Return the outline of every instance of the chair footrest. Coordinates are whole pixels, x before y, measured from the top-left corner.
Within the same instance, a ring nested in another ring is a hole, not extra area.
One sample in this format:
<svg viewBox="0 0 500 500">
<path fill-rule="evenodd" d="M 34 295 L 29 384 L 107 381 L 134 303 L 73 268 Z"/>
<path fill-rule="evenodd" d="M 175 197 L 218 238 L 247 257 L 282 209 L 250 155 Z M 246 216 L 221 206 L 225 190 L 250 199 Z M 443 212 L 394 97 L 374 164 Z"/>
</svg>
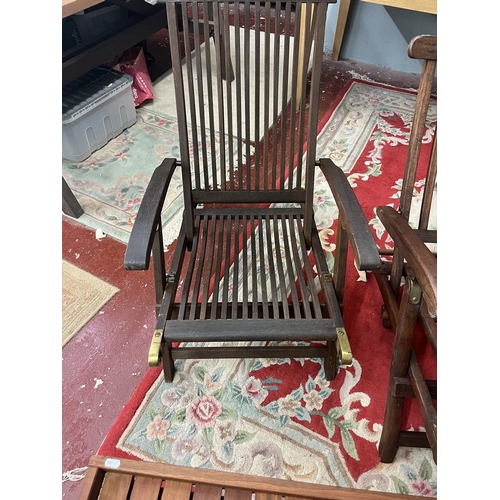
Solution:
<svg viewBox="0 0 500 500">
<path fill-rule="evenodd" d="M 178 347 L 171 350 L 171 355 L 173 359 L 219 359 L 258 358 L 324 358 L 328 353 L 328 347 L 319 345 L 315 346 L 272 346 L 265 345 L 259 346 L 232 347 L 228 346 L 220 347 Z"/>
<path fill-rule="evenodd" d="M 316 341 L 337 340 L 337 328 L 343 328 L 343 325 L 336 326 L 332 319 L 253 319 L 249 320 L 239 319 L 217 319 L 213 320 L 183 320 L 167 321 L 163 340 L 170 342 L 189 342 L 264 341 L 271 339 L 277 341 Z"/>
</svg>

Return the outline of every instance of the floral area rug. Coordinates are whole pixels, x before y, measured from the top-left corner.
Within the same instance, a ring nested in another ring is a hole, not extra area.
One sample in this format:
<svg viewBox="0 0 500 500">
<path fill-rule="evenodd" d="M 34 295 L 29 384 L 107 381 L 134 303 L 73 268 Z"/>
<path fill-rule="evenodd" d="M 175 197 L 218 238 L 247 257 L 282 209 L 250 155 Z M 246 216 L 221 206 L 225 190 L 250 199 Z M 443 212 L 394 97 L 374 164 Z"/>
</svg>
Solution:
<svg viewBox="0 0 500 500">
<path fill-rule="evenodd" d="M 430 449 L 400 448 L 393 464 L 379 464 L 377 446 L 381 434 L 390 364 L 393 334 L 382 326 L 380 312 L 382 301 L 374 276 L 368 273 L 364 280 L 350 264 L 346 281 L 344 320 L 354 358 L 352 366 L 342 368 L 333 381 L 326 382 L 321 362 L 314 359 L 182 360 L 176 362 L 177 371 L 173 384 L 165 383 L 159 369 L 151 369 L 142 381 L 111 429 L 100 450 L 100 454 L 305 481 L 370 490 L 427 496 L 437 495 L 437 474 Z M 413 93 L 352 79 L 337 99 L 331 113 L 319 126 L 317 157 L 329 157 L 343 168 L 358 197 L 379 246 L 386 247 L 392 243 L 374 213 L 376 205 L 396 205 L 399 196 L 415 98 Z M 325 179 L 318 175 L 315 188 L 315 214 L 325 251 L 334 251 L 337 209 Z M 425 378 L 436 378 L 436 364 L 430 348 L 418 337 L 415 351 L 422 361 Z M 405 430 L 422 430 L 422 419 L 412 401 L 405 409 Z M 431 111 L 422 155 L 429 157 L 436 116 L 435 102 Z M 417 180 L 413 201 L 419 202 L 422 180 Z"/>
</svg>

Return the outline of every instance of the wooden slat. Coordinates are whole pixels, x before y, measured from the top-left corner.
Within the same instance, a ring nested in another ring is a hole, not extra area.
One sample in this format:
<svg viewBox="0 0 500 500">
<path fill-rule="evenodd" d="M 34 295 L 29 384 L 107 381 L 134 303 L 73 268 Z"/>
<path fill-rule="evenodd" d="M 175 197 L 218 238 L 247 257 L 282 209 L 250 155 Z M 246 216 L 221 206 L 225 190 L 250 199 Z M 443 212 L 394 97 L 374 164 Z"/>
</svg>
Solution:
<svg viewBox="0 0 500 500">
<path fill-rule="evenodd" d="M 309 306 L 309 292 L 302 271 L 302 267 L 308 255 L 301 255 L 297 241 L 295 219 L 291 217 L 288 218 L 290 234 L 291 252 L 293 256 L 294 264 L 297 274 L 301 300 L 301 304 L 303 307 L 303 311 L 305 318 L 310 319 L 312 318 L 311 310 Z"/>
<path fill-rule="evenodd" d="M 273 218 L 274 237 L 276 256 L 276 266 L 278 270 L 278 282 L 280 287 L 281 295 L 281 303 L 287 303 L 288 297 L 285 274 L 282 257 L 280 241 L 278 227 L 278 217 L 274 213 Z M 289 318 L 289 307 L 283 307 L 284 318 L 287 319 Z"/>
<path fill-rule="evenodd" d="M 192 250 L 190 253 L 190 257 L 187 272 L 184 279 L 179 316 L 179 317 L 184 319 L 188 305 L 188 300 L 190 297 L 190 289 L 197 260 L 196 261 L 198 243 L 199 235 L 199 230 L 194 233 Z M 195 221 L 196 227 L 200 228 L 200 222 L 201 218 L 198 214 Z"/>
<path fill-rule="evenodd" d="M 158 500 L 161 490 L 162 480 L 161 478 L 138 476 L 134 478 L 134 482 L 130 497 L 130 498 L 126 500 Z"/>
<path fill-rule="evenodd" d="M 226 488 L 225 491 L 224 496 L 224 500 L 252 500 L 252 492 L 250 491 L 245 491 L 238 489 L 230 488 Z"/>
<path fill-rule="evenodd" d="M 223 242 L 224 236 L 224 225 L 226 221 L 226 217 L 219 217 L 218 220 L 218 226 L 216 231 L 218 236 L 217 249 L 217 256 L 214 269 L 213 283 L 211 283 L 213 287 L 212 298 L 212 304 L 217 303 L 219 295 L 219 287 L 221 278 L 222 258 L 222 254 L 224 246 Z M 211 315 L 211 319 L 216 319 L 216 308 L 212 307 Z"/>
<path fill-rule="evenodd" d="M 222 306 L 222 312 L 221 318 L 226 319 L 227 315 L 227 311 L 229 291 L 229 275 L 231 264 L 231 251 L 233 247 L 234 238 L 231 238 L 231 230 L 232 218 L 230 214 L 226 220 L 226 230 L 225 251 L 225 255 L 223 268 L 224 270 L 223 283 Z"/>
<path fill-rule="evenodd" d="M 428 170 L 426 175 L 425 184 L 418 226 L 420 230 L 427 230 L 428 228 L 434 191 L 437 174 L 437 130 L 434 137 L 434 138 Z"/>
<path fill-rule="evenodd" d="M 201 245 L 199 243 L 200 251 L 198 258 L 198 268 L 196 274 L 195 282 L 193 287 L 192 300 L 194 302 L 198 302 L 202 300 L 200 296 L 200 288 L 202 280 L 203 274 L 203 270 L 206 263 L 205 257 L 207 244 L 208 224 L 208 217 L 204 216 L 202 220 L 200 218 L 199 227 Z M 190 309 L 189 318 L 190 320 L 194 320 L 196 311 L 196 304 L 192 304 Z"/>
<path fill-rule="evenodd" d="M 280 183 L 279 188 L 284 190 L 285 184 L 285 179 L 286 167 L 285 158 L 286 146 L 288 138 L 287 127 L 288 105 L 288 97 L 289 75 L 290 71 L 289 67 L 291 31 L 291 4 L 287 2 L 285 9 L 285 17 L 284 36 L 285 38 L 283 60 L 285 61 L 284 66 L 284 75 L 283 82 L 282 101 L 281 105 L 282 109 L 280 147 Z"/>
<path fill-rule="evenodd" d="M 265 216 L 265 228 L 267 244 L 267 261 L 269 268 L 269 276 L 271 287 L 271 299 L 274 319 L 279 317 L 278 292 L 278 285 L 276 281 L 275 261 L 276 241 L 273 241 L 271 226 L 269 215 Z M 260 263 L 262 267 L 265 261 Z"/>
<path fill-rule="evenodd" d="M 222 29 L 220 23 L 220 6 L 216 3 L 210 5 L 213 12 L 214 26 L 214 33 L 216 62 L 217 72 L 216 70 L 217 92 L 218 116 L 219 144 L 219 165 L 218 172 L 219 178 L 214 183 L 214 187 L 220 183 L 220 189 L 225 192 L 226 186 L 226 158 L 225 135 L 226 131 L 225 120 L 225 101 L 229 107 L 231 103 L 224 94 L 223 87 L 223 74 L 222 76 L 223 64 L 222 59 L 225 55 L 223 53 L 223 49 L 221 45 L 221 37 Z M 225 45 L 229 45 L 229 36 L 228 39 Z M 229 128 L 228 133 L 233 132 Z"/>
<path fill-rule="evenodd" d="M 210 217 L 210 235 L 208 239 L 208 251 L 209 251 L 205 270 L 203 292 L 201 306 L 200 319 L 203 319 L 207 317 L 206 315 L 209 293 L 210 281 L 212 270 L 215 248 L 216 224 L 217 222 L 216 217 Z M 208 236 L 208 229 L 206 232 L 206 236 Z"/>
<path fill-rule="evenodd" d="M 166 480 L 164 486 L 161 498 L 160 500 L 189 500 L 191 494 L 192 486 L 191 482 L 175 480 Z"/>
<path fill-rule="evenodd" d="M 172 350 L 173 359 L 230 359 L 253 358 L 326 358 L 328 354 L 327 346 L 275 346 L 265 345 L 259 346 L 231 347 L 227 345 L 223 347 L 179 347 Z"/>
<path fill-rule="evenodd" d="M 257 270 L 255 265 L 257 261 L 256 255 L 256 246 L 255 223 L 254 218 L 255 217 L 251 216 L 249 225 L 251 241 L 251 277 L 252 299 L 252 317 L 257 319 L 258 315 L 258 308 L 257 304 L 259 299 L 258 300 L 257 287 Z"/>
<path fill-rule="evenodd" d="M 200 157 L 198 145 L 198 137 L 196 107 L 192 105 L 195 101 L 194 79 L 193 66 L 190 47 L 191 47 L 190 29 L 189 28 L 187 4 L 183 3 L 181 6 L 181 11 L 183 27 L 184 43 L 187 56 L 185 59 L 186 66 L 188 91 L 189 95 L 191 125 L 190 130 L 192 138 L 193 155 L 195 175 L 195 189 L 201 189 L 200 168 Z"/>
<path fill-rule="evenodd" d="M 255 496 L 255 500 L 282 500 L 282 495 L 280 494 L 276 494 L 261 492 L 256 492 Z"/>
<path fill-rule="evenodd" d="M 290 129 L 289 158 L 288 169 L 289 173 L 288 178 L 288 185 L 289 191 L 299 187 L 300 183 L 296 176 L 294 169 L 295 165 L 294 161 L 295 155 L 296 128 L 297 116 L 297 105 L 298 101 L 297 94 L 299 93 L 298 88 L 298 79 L 297 75 L 299 63 L 299 57 L 300 47 L 303 42 L 303 33 L 301 29 L 296 28 L 294 40 L 292 60 L 292 80 L 290 114 Z M 295 19 L 297 27 L 297 18 L 302 11 L 302 2 L 297 2 L 295 9 L 296 17 Z"/>
<path fill-rule="evenodd" d="M 256 1 L 254 5 L 255 15 L 255 25 L 260 29 L 255 29 L 255 68 L 254 72 L 255 90 L 254 101 L 255 99 L 254 115 L 255 113 L 254 122 L 255 126 L 254 139 L 255 152 L 254 157 L 254 168 L 255 172 L 254 189 L 259 189 L 261 181 L 261 163 L 265 162 L 266 153 L 265 147 L 263 151 L 263 156 L 264 160 L 261 159 L 260 152 L 260 139 L 261 135 L 260 120 L 261 110 L 260 112 L 261 101 L 260 90 L 261 60 L 260 36 L 261 32 L 260 28 L 261 8 L 261 3 Z M 264 100 L 267 98 L 264 94 Z M 262 131 L 265 135 L 265 130 Z"/>
<path fill-rule="evenodd" d="M 316 318 L 321 318 L 321 309 L 317 293 L 315 288 L 314 281 L 311 264 L 309 260 L 308 253 L 304 236 L 304 229 L 301 223 L 301 220 L 298 216 L 296 219 L 297 222 L 298 232 L 304 271 L 305 269 L 307 280 L 307 284 L 309 292 L 309 296 L 313 306 L 314 314 Z"/>
<path fill-rule="evenodd" d="M 222 496 L 222 487 L 213 485 L 197 484 L 195 483 L 193 498 L 193 500 L 221 500 Z"/>
<path fill-rule="evenodd" d="M 269 126 L 270 96 L 270 38 L 271 16 L 271 7 L 270 2 L 266 2 L 265 5 L 264 51 L 264 103 L 264 122 L 263 131 L 264 135 L 263 144 L 263 188 L 268 189 L 269 176 L 268 172 L 269 162 Z"/>
<path fill-rule="evenodd" d="M 279 111 L 278 105 L 279 99 L 279 80 L 284 76 L 276 69 L 280 67 L 280 22 L 281 18 L 280 15 L 275 15 L 274 38 L 274 57 L 273 62 L 275 70 L 273 76 L 272 109 L 272 118 L 271 122 L 272 126 L 272 154 L 270 159 L 271 163 L 271 188 L 276 188 L 276 180 L 279 176 L 277 170 L 278 156 L 277 156 L 279 147 L 278 142 L 278 133 Z M 281 2 L 275 2 L 275 12 L 282 14 L 281 13 Z M 288 66 L 283 59 L 283 71 L 285 74 L 288 70 Z M 283 87 L 282 94 L 286 95 L 287 91 L 286 87 Z"/>
<path fill-rule="evenodd" d="M 166 332 L 170 341 L 175 342 L 203 342 L 208 340 L 214 342 L 225 341 L 264 341 L 271 338 L 275 340 L 326 340 L 333 337 L 334 324 L 331 319 L 254 319 L 248 320 L 216 320 L 174 321 L 168 322 Z"/>
<path fill-rule="evenodd" d="M 108 472 L 104 478 L 102 488 L 99 496 L 99 500 L 128 500 L 128 496 L 133 479 L 132 474 L 125 474 L 117 472 Z"/>
<path fill-rule="evenodd" d="M 288 236 L 287 225 L 287 219 L 284 217 L 281 218 L 282 224 L 282 229 L 284 245 L 286 266 L 288 276 L 291 288 L 291 293 L 292 301 L 294 312 L 295 317 L 300 319 L 301 315 L 300 305 L 299 301 L 298 294 L 295 284 L 297 279 L 294 270 L 291 254 L 290 246 L 286 243 L 290 241 Z"/>
<path fill-rule="evenodd" d="M 205 112 L 204 108 L 203 83 L 203 77 L 204 73 L 202 63 L 201 54 L 201 50 L 195 50 L 195 55 L 197 99 L 197 107 L 199 114 L 199 120 L 201 132 L 201 140 L 202 162 L 203 170 L 204 188 L 208 189 L 209 184 L 208 165 L 208 154 L 206 128 Z M 193 18 L 194 46 L 195 48 L 201 45 L 200 35 L 199 6 L 198 4 L 193 4 L 192 12 Z M 195 99 L 190 104 L 195 110 Z M 196 177 L 200 177 L 200 172 L 198 172 Z"/>
<path fill-rule="evenodd" d="M 263 221 L 262 216 L 259 215 L 257 224 L 258 228 L 258 236 L 259 256 L 260 278 L 261 279 L 260 284 L 261 298 L 263 305 L 263 315 L 264 319 L 269 318 L 269 306 L 267 294 L 267 276 L 265 267 L 266 259 L 264 254 L 265 250 L 265 244 L 263 232 Z M 254 263 L 257 265 L 257 261 L 255 259 Z"/>
<path fill-rule="evenodd" d="M 105 471 L 95 466 L 89 465 L 85 473 L 84 480 L 81 487 L 80 492 L 80 498 L 87 500 L 98 500 L 99 495 L 105 475 Z"/>
<path fill-rule="evenodd" d="M 302 166 L 303 148 L 305 137 L 306 115 L 306 93 L 307 87 L 306 82 L 308 70 L 308 64 L 310 59 L 311 37 L 311 29 L 313 13 L 316 14 L 316 11 L 311 3 L 303 2 L 301 10 L 301 22 L 303 21 L 303 25 L 301 24 L 301 35 L 303 33 L 303 37 L 300 42 L 301 46 L 300 64 L 297 70 L 298 87 L 297 94 L 299 118 L 299 122 L 297 141 L 297 158 L 296 162 L 297 172 L 297 186 L 302 186 Z M 312 148 L 308 147 L 308 150 Z M 315 147 L 312 149 L 315 151 Z"/>
<path fill-rule="evenodd" d="M 229 136 L 228 143 L 229 177 L 229 189 L 234 191 L 234 172 L 235 168 L 234 163 L 234 141 L 232 140 L 233 130 L 233 119 L 234 111 L 232 108 L 232 83 L 229 77 L 226 77 L 226 95 L 227 117 L 227 128 Z M 229 3 L 225 3 L 223 7 L 224 25 L 224 46 L 225 50 L 224 55 L 224 61 L 225 68 L 229 68 L 232 66 L 231 55 L 230 30 L 229 17 Z"/>
<path fill-rule="evenodd" d="M 242 244 L 242 262 L 243 260 L 242 269 L 242 277 L 249 277 L 248 270 L 248 226 L 247 215 L 243 213 L 242 227 L 243 231 Z M 243 299 L 243 313 L 242 318 L 247 320 L 248 316 L 247 310 L 248 304 L 248 295 L 249 291 L 248 289 L 249 283 L 249 279 L 243 279 L 243 285 L 242 289 Z"/>
<path fill-rule="evenodd" d="M 235 70 L 236 92 L 236 99 L 237 103 L 236 110 L 236 128 L 237 132 L 236 137 L 238 146 L 243 144 L 242 135 L 242 111 L 241 107 L 242 97 L 242 80 L 241 76 L 242 72 L 241 59 L 240 25 L 240 1 L 235 1 L 234 8 L 235 15 L 234 19 L 235 33 Z M 243 147 L 237 147 L 238 183 L 238 188 L 242 190 L 242 181 Z"/>
<path fill-rule="evenodd" d="M 245 161 L 246 167 L 245 177 L 246 189 L 249 190 L 251 189 L 250 161 L 251 153 L 250 149 L 251 145 L 250 122 L 250 2 L 244 2 L 244 72 L 244 99 L 245 121 L 245 143 L 246 157 Z"/>
<path fill-rule="evenodd" d="M 246 204 L 255 203 L 303 203 L 305 200 L 305 190 L 283 191 L 274 190 L 260 191 L 254 191 L 246 190 L 243 199 L 241 194 L 236 191 L 228 191 L 224 192 L 216 191 L 193 191 L 191 194 L 193 204 L 204 204 L 221 203 L 225 204 L 242 203 Z"/>
</svg>

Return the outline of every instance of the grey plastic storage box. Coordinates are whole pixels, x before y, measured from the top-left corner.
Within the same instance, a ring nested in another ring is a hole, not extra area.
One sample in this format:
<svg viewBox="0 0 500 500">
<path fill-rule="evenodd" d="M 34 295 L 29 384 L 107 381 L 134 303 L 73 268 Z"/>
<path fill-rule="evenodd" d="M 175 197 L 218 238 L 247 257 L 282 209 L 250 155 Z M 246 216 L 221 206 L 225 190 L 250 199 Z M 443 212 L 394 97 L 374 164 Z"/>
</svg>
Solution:
<svg viewBox="0 0 500 500">
<path fill-rule="evenodd" d="M 131 88 L 133 79 L 130 75 L 124 74 L 107 67 L 97 67 L 63 87 L 62 106 L 62 157 L 69 160 L 80 162 L 87 158 L 95 151 L 105 145 L 108 141 L 117 136 L 126 128 L 135 123 L 136 119 L 136 112 Z"/>
</svg>

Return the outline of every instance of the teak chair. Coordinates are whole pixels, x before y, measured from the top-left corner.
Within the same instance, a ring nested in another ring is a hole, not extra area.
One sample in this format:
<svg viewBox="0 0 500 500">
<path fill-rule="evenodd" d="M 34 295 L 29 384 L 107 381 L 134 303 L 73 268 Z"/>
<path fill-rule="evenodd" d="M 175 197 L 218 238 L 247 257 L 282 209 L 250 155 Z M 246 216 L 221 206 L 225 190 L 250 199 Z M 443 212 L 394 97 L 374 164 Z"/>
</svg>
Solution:
<svg viewBox="0 0 500 500">
<path fill-rule="evenodd" d="M 437 62 L 437 36 L 423 35 L 414 38 L 409 45 L 408 51 L 409 57 L 423 60 L 423 64 L 404 174 L 399 208 L 397 211 L 389 206 L 377 207 L 377 214 L 394 242 L 392 258 L 384 259 L 379 269 L 374 271 L 384 301 L 383 312 L 384 324 L 391 327 L 395 333 L 383 429 L 379 446 L 379 455 L 382 462 L 392 462 L 399 446 L 430 447 L 437 464 L 437 412 L 432 400 L 437 398 L 436 380 L 425 380 L 412 344 L 416 326 L 420 323 L 435 353 L 437 353 L 437 255 L 425 244 L 437 244 L 437 230 L 429 227 L 432 201 L 435 190 L 437 171 L 437 135 L 435 131 L 428 165 L 419 160 Z M 424 422 L 425 432 L 401 430 L 404 402 L 406 398 L 416 398 Z M 417 173 L 425 179 L 421 204 L 415 215 L 417 223 L 410 224 L 410 212 Z"/>
<path fill-rule="evenodd" d="M 329 159 L 315 159 L 320 77 L 327 1 L 272 2 L 284 15 L 273 16 L 271 2 L 225 1 L 186 2 L 182 0 L 167 0 L 167 14 L 169 23 L 180 140 L 180 159 L 168 158 L 154 171 L 137 215 L 125 255 L 125 268 L 132 270 L 148 270 L 152 250 L 157 300 L 157 323 L 149 353 L 149 365 L 156 366 L 163 362 L 165 381 L 174 379 L 174 359 L 279 357 L 324 359 L 325 378 L 332 381 L 340 365 L 349 365 L 353 360 L 342 317 L 347 244 L 350 240 L 358 269 L 375 269 L 381 262 L 363 212 L 342 170 Z M 313 214 L 313 188 L 317 166 L 325 174 L 339 209 L 337 255 L 332 278 L 320 241 Z M 170 269 L 166 275 L 160 212 L 175 168 L 181 168 L 185 210 Z M 224 33 L 225 49 L 221 52 L 218 39 L 204 44 L 197 19 L 205 17 L 212 2 L 215 32 Z M 183 62 L 182 47 L 190 47 L 187 28 L 180 37 L 174 21 L 176 5 L 180 5 L 184 24 L 191 17 L 194 21 L 194 46 Z M 222 60 L 233 62 L 234 82 L 222 79 Z M 296 29 L 291 7 L 304 28 Z"/>
</svg>

